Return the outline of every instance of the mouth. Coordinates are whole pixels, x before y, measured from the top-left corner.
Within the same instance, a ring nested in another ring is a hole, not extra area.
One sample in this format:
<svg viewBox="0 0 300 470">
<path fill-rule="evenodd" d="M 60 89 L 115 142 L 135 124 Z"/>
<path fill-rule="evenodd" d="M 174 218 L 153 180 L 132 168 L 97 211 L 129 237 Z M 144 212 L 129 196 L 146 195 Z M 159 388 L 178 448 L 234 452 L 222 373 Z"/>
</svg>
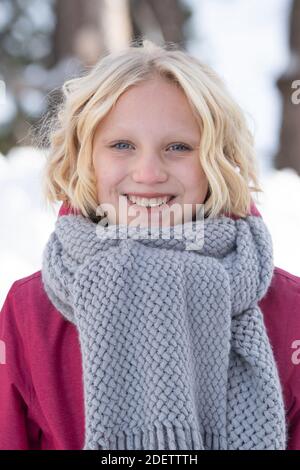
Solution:
<svg viewBox="0 0 300 470">
<path fill-rule="evenodd" d="M 166 207 L 170 207 L 174 202 L 177 196 L 178 195 L 169 195 L 164 197 L 156 198 L 140 198 L 136 196 L 132 196 L 127 194 L 121 194 L 121 196 L 126 197 L 127 202 L 129 206 L 135 206 L 143 209 L 150 213 L 164 210 Z"/>
</svg>

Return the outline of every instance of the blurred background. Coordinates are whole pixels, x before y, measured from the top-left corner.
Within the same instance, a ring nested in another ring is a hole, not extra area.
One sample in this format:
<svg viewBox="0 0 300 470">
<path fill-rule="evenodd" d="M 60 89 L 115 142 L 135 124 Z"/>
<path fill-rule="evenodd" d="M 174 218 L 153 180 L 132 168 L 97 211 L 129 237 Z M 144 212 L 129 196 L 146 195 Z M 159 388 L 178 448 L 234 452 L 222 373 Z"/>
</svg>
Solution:
<svg viewBox="0 0 300 470">
<path fill-rule="evenodd" d="M 38 149 L 34 143 L 43 122 L 50 118 L 61 98 L 60 88 L 65 80 L 75 76 L 94 64 L 103 53 L 121 48 L 132 40 L 143 36 L 156 42 L 173 41 L 214 68 L 221 76 L 244 111 L 255 138 L 261 184 L 265 192 L 254 199 L 273 236 L 275 265 L 300 277 L 300 4 L 299 0 L 184 0 L 0 0 L 0 308 L 12 282 L 40 269 L 42 250 L 54 226 L 59 206 L 47 207 L 41 193 L 41 173 L 46 159 L 47 149 Z"/>
</svg>

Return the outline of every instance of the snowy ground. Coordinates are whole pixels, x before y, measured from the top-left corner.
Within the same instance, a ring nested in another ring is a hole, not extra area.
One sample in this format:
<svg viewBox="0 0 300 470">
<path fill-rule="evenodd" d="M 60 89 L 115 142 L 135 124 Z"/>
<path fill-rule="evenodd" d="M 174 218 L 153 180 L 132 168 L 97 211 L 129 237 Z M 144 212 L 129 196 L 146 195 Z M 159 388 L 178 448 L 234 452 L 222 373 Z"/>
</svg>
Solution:
<svg viewBox="0 0 300 470">
<path fill-rule="evenodd" d="M 13 281 L 26 276 L 40 269 L 42 250 L 54 226 L 59 206 L 51 210 L 43 201 L 41 186 L 41 174 L 45 161 L 45 156 L 33 148 L 17 148 L 12 150 L 6 158 L 0 155 L 0 212 L 1 216 L 0 235 L 0 303 L 1 307 L 9 288 Z M 295 274 L 300 276 L 300 251 L 299 247 L 300 233 L 300 179 L 292 170 L 276 171 L 272 170 L 263 176 L 262 183 L 265 193 L 258 198 L 257 205 L 272 234 L 274 246 L 275 264 Z"/>
<path fill-rule="evenodd" d="M 6 159 L 0 154 L 0 212 L 1 216 L 0 235 L 0 306 L 4 299 L 8 289 L 13 281 L 23 277 L 39 269 L 41 265 L 41 255 L 43 247 L 49 235 L 53 229 L 57 211 L 50 209 L 43 200 L 41 186 L 41 174 L 45 161 L 45 155 L 32 148 L 15 148 L 10 151 Z"/>
</svg>

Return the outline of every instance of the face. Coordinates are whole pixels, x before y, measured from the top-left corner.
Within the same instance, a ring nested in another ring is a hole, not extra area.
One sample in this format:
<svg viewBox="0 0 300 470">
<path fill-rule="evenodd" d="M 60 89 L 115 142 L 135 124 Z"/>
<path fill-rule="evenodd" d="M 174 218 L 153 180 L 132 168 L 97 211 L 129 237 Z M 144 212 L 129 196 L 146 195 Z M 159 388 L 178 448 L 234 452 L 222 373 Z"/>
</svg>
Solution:
<svg viewBox="0 0 300 470">
<path fill-rule="evenodd" d="M 93 163 L 96 177 L 98 202 L 106 210 L 110 206 L 114 208 L 113 212 L 107 211 L 109 223 L 125 224 L 145 226 L 155 225 L 168 226 L 183 223 L 192 218 L 200 207 L 195 204 L 203 204 L 208 190 L 208 182 L 200 164 L 199 157 L 200 129 L 183 91 L 161 78 L 155 78 L 130 88 L 120 96 L 115 105 L 99 124 L 96 130 L 93 141 Z"/>
</svg>

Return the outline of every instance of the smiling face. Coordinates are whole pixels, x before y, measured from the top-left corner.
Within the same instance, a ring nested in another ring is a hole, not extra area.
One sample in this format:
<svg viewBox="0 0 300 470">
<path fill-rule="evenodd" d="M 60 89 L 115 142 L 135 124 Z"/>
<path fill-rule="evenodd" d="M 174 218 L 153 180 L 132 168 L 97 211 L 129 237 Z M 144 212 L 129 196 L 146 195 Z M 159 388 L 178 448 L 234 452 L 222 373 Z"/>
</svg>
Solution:
<svg viewBox="0 0 300 470">
<path fill-rule="evenodd" d="M 152 79 L 132 87 L 121 95 L 115 105 L 98 125 L 93 140 L 93 162 L 97 184 L 97 195 L 99 203 L 112 205 L 115 209 L 116 220 L 112 220 L 108 211 L 108 218 L 111 223 L 136 225 L 138 219 L 140 225 L 150 224 L 173 225 L 184 222 L 182 217 L 184 205 L 188 205 L 193 216 L 197 210 L 195 204 L 203 204 L 208 190 L 208 182 L 200 164 L 199 157 L 200 129 L 183 91 L 160 77 Z M 170 219 L 169 215 L 172 204 L 178 209 Z M 143 197 L 136 199 L 125 196 L 133 194 Z M 160 203 L 164 204 L 159 207 L 152 207 Z M 151 208 L 143 207 L 149 203 Z M 148 201 L 156 196 L 160 198 Z"/>
</svg>

